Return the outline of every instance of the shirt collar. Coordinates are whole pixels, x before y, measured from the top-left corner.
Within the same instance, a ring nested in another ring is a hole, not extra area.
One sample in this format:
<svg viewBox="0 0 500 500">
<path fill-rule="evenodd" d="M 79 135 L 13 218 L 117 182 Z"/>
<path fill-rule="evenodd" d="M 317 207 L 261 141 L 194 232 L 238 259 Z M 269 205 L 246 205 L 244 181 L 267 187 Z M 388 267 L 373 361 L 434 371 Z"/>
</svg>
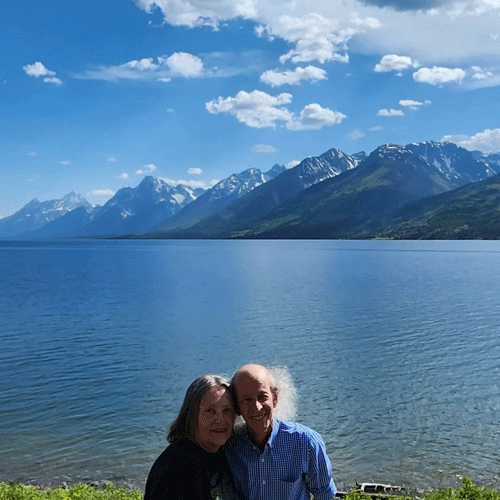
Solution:
<svg viewBox="0 0 500 500">
<path fill-rule="evenodd" d="M 273 449 L 280 425 L 280 421 L 275 418 L 273 418 L 273 426 L 271 434 L 268 439 L 265 446 L 269 446 L 270 449 Z M 248 443 L 252 448 L 256 447 L 253 443 L 248 432 L 246 425 L 245 425 L 244 429 L 244 434 Z"/>
<path fill-rule="evenodd" d="M 271 434 L 268 439 L 267 444 L 272 449 L 274 445 L 278 432 L 280 424 L 280 421 L 275 418 L 273 418 L 273 426 Z"/>
</svg>

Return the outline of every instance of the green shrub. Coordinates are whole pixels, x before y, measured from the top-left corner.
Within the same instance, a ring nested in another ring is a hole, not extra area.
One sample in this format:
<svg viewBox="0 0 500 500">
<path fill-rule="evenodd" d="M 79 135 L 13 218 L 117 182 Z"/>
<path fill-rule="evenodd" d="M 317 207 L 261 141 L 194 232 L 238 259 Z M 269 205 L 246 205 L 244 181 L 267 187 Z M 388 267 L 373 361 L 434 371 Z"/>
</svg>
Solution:
<svg viewBox="0 0 500 500">
<path fill-rule="evenodd" d="M 429 492 L 425 495 L 424 500 L 500 500 L 500 493 L 495 490 L 488 490 L 474 484 L 470 478 L 466 477 L 462 479 L 462 486 L 454 489 L 450 487 L 436 491 Z M 358 490 L 353 490 L 346 495 L 346 500 L 371 500 L 376 496 L 366 494 Z M 416 500 L 416 496 L 393 496 L 381 494 L 380 497 L 385 499 L 400 500 Z"/>
<path fill-rule="evenodd" d="M 118 488 L 111 484 L 102 489 L 83 483 L 72 486 L 68 488 L 61 487 L 45 491 L 35 486 L 29 486 L 21 484 L 16 484 L 12 485 L 5 483 L 0 483 L 0 500 L 143 500 L 143 491 L 137 490 Z"/>
<path fill-rule="evenodd" d="M 462 486 L 456 489 L 450 488 L 445 489 L 430 493 L 425 496 L 425 500 L 500 500 L 500 495 L 498 491 L 494 490 L 487 490 L 474 484 L 470 478 L 464 477 L 462 480 Z"/>
</svg>

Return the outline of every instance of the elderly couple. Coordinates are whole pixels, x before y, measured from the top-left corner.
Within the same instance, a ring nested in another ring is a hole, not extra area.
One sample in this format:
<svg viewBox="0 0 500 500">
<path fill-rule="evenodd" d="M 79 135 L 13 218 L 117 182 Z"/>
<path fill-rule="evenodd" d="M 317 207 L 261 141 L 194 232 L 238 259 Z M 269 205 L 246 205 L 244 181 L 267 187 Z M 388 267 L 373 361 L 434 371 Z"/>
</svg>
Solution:
<svg viewBox="0 0 500 500">
<path fill-rule="evenodd" d="M 170 444 L 154 463 L 147 480 L 144 500 L 208 500 L 216 498 L 250 500 L 310 500 L 310 495 L 319 500 L 331 500 L 336 494 L 336 488 L 332 479 L 330 462 L 326 454 L 324 442 L 318 433 L 300 424 L 281 421 L 274 416 L 279 396 L 279 387 L 268 369 L 261 365 L 251 364 L 242 367 L 234 374 L 230 382 L 223 377 L 206 375 L 195 380 L 188 389 L 181 409 L 170 430 L 168 437 Z M 242 416 L 245 425 L 237 425 L 233 431 L 235 413 Z"/>
</svg>

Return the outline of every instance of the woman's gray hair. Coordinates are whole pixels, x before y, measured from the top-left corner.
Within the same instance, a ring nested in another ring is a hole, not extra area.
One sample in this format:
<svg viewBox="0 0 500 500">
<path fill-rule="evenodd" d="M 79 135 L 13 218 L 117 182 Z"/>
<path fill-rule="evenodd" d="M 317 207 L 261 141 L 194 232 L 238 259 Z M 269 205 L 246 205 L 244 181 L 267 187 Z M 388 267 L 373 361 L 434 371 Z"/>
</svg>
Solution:
<svg viewBox="0 0 500 500">
<path fill-rule="evenodd" d="M 171 427 L 167 439 L 170 442 L 185 438 L 196 441 L 196 435 L 198 424 L 199 410 L 202 398 L 212 387 L 219 386 L 229 390 L 230 384 L 229 379 L 218 375 L 208 374 L 197 378 L 193 381 L 187 390 L 182 406 L 177 417 Z"/>
</svg>

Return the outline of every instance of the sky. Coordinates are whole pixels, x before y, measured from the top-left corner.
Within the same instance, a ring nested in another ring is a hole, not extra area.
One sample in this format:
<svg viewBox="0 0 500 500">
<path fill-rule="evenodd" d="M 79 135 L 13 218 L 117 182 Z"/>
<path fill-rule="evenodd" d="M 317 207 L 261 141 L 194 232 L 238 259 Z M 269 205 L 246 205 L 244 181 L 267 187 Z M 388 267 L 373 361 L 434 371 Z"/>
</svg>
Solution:
<svg viewBox="0 0 500 500">
<path fill-rule="evenodd" d="M 84 196 L 90 203 L 103 205 L 122 187 L 135 187 L 148 174 L 171 182 L 209 188 L 218 181 L 249 168 L 270 169 L 275 163 L 290 167 L 306 157 L 319 155 L 334 147 L 348 154 L 364 151 L 369 153 L 382 144 L 446 140 L 483 153 L 500 152 L 500 0 L 53 0 L 18 2 L 8 0 L 0 3 L 0 218 L 10 215 L 35 198 L 40 200 L 59 199 L 72 190 Z"/>
</svg>

